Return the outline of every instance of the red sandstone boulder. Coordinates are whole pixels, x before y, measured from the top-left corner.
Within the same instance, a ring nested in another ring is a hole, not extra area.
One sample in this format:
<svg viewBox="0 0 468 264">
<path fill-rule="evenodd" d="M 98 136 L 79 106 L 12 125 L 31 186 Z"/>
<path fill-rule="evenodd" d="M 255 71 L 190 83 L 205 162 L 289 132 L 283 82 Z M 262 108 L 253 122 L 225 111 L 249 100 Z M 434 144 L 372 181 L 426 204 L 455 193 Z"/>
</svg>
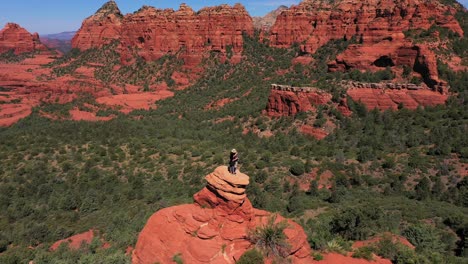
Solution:
<svg viewBox="0 0 468 264">
<path fill-rule="evenodd" d="M 140 234 L 132 258 L 132 263 L 136 264 L 155 263 L 171 263 L 174 256 L 179 255 L 185 263 L 235 263 L 246 250 L 254 246 L 247 239 L 248 230 L 265 224 L 271 213 L 253 208 L 248 198 L 231 200 L 220 195 L 218 187 L 225 189 L 231 189 L 228 185 L 232 184 L 232 191 L 237 192 L 248 183 L 248 176 L 243 174 L 237 179 L 229 173 L 226 166 L 220 166 L 215 171 L 217 180 L 213 180 L 213 174 L 207 175 L 209 185 L 193 196 L 195 203 L 166 208 L 153 214 Z M 285 233 L 291 246 L 289 253 L 289 258 L 292 263 L 311 263 L 310 250 L 304 230 L 297 224 L 290 220 L 286 220 L 279 215 L 276 219 L 277 222 L 285 220 L 288 224 Z M 219 181 L 225 182 L 219 185 Z"/>
<path fill-rule="evenodd" d="M 4 28 L 0 32 L 0 54 L 13 50 L 15 54 L 19 54 L 27 52 L 31 52 L 39 50 L 48 50 L 40 41 L 39 36 L 37 33 L 32 34 L 17 24 L 13 23 L 7 23 Z"/>
</svg>

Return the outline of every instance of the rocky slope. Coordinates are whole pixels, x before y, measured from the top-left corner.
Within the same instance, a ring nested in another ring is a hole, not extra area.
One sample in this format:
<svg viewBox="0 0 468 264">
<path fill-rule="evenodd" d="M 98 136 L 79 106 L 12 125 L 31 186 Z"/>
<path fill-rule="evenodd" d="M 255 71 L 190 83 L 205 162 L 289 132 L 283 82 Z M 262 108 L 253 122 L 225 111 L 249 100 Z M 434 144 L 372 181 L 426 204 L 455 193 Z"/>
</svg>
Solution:
<svg viewBox="0 0 468 264">
<path fill-rule="evenodd" d="M 271 215 L 271 213 L 253 208 L 245 193 L 245 189 L 249 182 L 249 177 L 239 171 L 236 176 L 229 173 L 226 166 L 220 166 L 212 173 L 206 176 L 207 186 L 199 192 L 194 195 L 194 204 L 187 204 L 163 209 L 153 214 L 140 234 L 133 254 L 132 263 L 171 263 L 174 256 L 179 255 L 185 263 L 235 263 L 245 251 L 253 247 L 247 238 L 248 231 L 258 226 L 264 225 Z M 310 250 L 304 229 L 292 221 L 277 215 L 276 222 L 287 221 L 288 226 L 285 230 L 288 242 L 291 246 L 288 252 L 289 259 L 294 263 L 311 263 Z"/>
<path fill-rule="evenodd" d="M 123 16 L 117 5 L 114 1 L 109 1 L 102 6 L 95 14 L 89 17 L 84 20 L 81 27 L 73 38 L 71 44 L 73 48 L 77 48 L 81 50 L 89 49 L 95 47 L 100 47 L 111 42 L 112 40 L 120 38 L 121 28 L 121 24 Z"/>
<path fill-rule="evenodd" d="M 7 23 L 4 28 L 0 32 L 0 54 L 7 52 L 12 50 L 15 54 L 19 54 L 23 53 L 44 50 L 48 49 L 41 42 L 37 33 L 32 34 L 30 33 L 19 25 L 14 23 Z"/>
<path fill-rule="evenodd" d="M 270 40 L 272 45 L 279 47 L 288 47 L 295 43 L 301 43 L 301 51 L 305 54 L 312 54 L 319 48 L 331 40 L 349 39 L 355 37 L 358 44 L 351 45 L 329 65 L 331 71 L 356 69 L 373 71 L 387 67 L 400 66 L 406 65 L 421 75 L 428 86 L 432 87 L 443 84 L 438 78 L 435 55 L 423 44 L 416 44 L 405 38 L 404 31 L 416 29 L 429 29 L 433 24 L 447 29 L 463 37 L 463 31 L 455 17 L 456 8 L 441 4 L 440 1 L 406 0 L 401 1 L 391 0 L 367 0 L 363 1 L 349 0 L 332 1 L 318 0 L 305 0 L 298 5 L 284 11 L 280 14 L 271 30 Z"/>
</svg>

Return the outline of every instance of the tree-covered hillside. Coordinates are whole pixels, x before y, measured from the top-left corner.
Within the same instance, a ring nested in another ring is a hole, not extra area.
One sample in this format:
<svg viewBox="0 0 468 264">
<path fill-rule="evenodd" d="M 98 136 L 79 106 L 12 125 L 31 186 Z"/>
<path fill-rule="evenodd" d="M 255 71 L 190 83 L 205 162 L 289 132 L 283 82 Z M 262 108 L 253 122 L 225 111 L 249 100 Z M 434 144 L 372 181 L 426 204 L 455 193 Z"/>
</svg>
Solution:
<svg viewBox="0 0 468 264">
<path fill-rule="evenodd" d="M 126 248 L 135 244 L 139 232 L 151 214 L 162 208 L 193 201 L 191 196 L 205 185 L 202 178 L 216 167 L 227 162 L 229 150 L 235 147 L 240 153 L 242 171 L 252 177 L 247 194 L 255 207 L 280 213 L 293 218 L 305 228 L 311 246 L 318 252 L 348 250 L 350 241 L 361 240 L 386 232 L 404 235 L 416 248 L 414 252 L 385 240 L 376 248 L 367 249 L 398 263 L 466 263 L 468 255 L 466 235 L 468 231 L 468 179 L 466 175 L 468 155 L 468 100 L 467 96 L 468 76 L 466 72 L 454 72 L 444 64 L 439 64 L 440 76 L 448 81 L 455 92 L 446 105 L 412 111 L 405 109 L 397 111 L 368 111 L 363 105 L 348 98 L 353 115 L 345 118 L 332 104 L 321 107 L 318 112 L 303 113 L 293 117 L 269 118 L 261 113 L 265 108 L 271 83 L 313 85 L 331 92 L 337 98 L 344 96 L 344 88 L 337 85 L 341 79 L 359 78 L 373 80 L 385 79 L 386 73 L 327 73 L 326 62 L 354 40 L 334 41 L 323 47 L 314 55 L 316 62 L 308 66 L 290 63 L 299 52 L 298 48 L 282 49 L 271 48 L 254 37 L 245 36 L 243 60 L 238 64 L 221 63 L 216 54 L 205 60 L 206 74 L 188 89 L 176 91 L 174 97 L 159 102 L 156 110 L 136 111 L 107 122 L 54 121 L 42 117 L 40 111 L 56 113 L 61 111 L 63 105 L 42 105 L 31 116 L 10 127 L 0 129 L 0 263 L 25 263 L 32 259 L 36 263 L 130 263 L 130 256 L 125 255 Z M 110 249 L 103 249 L 100 238 L 76 252 L 63 247 L 54 253 L 47 250 L 53 242 L 90 229 L 98 230 L 103 240 L 110 243 Z M 336 125 L 336 130 L 322 141 L 301 134 L 297 128 L 304 123 L 324 117 Z M 220 109 L 208 109 L 207 105 L 225 98 L 232 99 Z M 312 176 L 324 174 L 332 175 L 325 187 Z M 105 78 L 111 81 L 127 76 L 123 69 L 122 76 Z M 78 99 L 67 107 L 83 103 Z M 310 187 L 304 192 L 299 183 Z M 90 56 L 86 52 L 72 56 Z M 105 68 L 99 76 L 108 76 Z M 355 256 L 369 256 L 364 251 Z"/>
</svg>

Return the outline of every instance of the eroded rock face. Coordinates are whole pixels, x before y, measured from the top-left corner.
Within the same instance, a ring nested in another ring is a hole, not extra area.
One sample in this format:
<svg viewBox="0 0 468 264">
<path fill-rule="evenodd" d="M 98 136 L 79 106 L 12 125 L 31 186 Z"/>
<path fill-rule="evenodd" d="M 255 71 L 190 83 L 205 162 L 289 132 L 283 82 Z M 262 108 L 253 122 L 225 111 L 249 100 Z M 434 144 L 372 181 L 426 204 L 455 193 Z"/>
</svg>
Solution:
<svg viewBox="0 0 468 264">
<path fill-rule="evenodd" d="M 463 36 L 463 31 L 454 16 L 456 12 L 455 8 L 446 6 L 435 0 L 428 1 L 424 0 L 365 0 L 361 1 L 353 0 L 325 1 L 321 0 L 304 0 L 300 4 L 282 12 L 277 18 L 276 22 L 272 28 L 270 40 L 273 45 L 279 47 L 288 47 L 295 43 L 302 43 L 301 48 L 304 53 L 313 53 L 321 46 L 331 40 L 347 38 L 354 36 L 362 37 L 363 44 L 379 43 L 383 40 L 394 40 L 402 37 L 403 31 L 411 29 L 428 29 L 434 22 L 441 27 L 445 27 Z"/>
<path fill-rule="evenodd" d="M 84 50 L 96 47 L 100 47 L 111 42 L 113 40 L 120 38 L 122 20 L 123 16 L 117 5 L 114 1 L 110 1 L 105 4 L 93 15 L 84 20 L 81 27 L 73 38 L 72 41 L 72 48 L 77 48 L 81 50 Z"/>
<path fill-rule="evenodd" d="M 98 12 L 84 21 L 82 26 L 73 39 L 71 46 L 84 50 L 94 47 L 99 47 L 115 39 L 120 39 L 121 45 L 122 63 L 132 63 L 134 49 L 138 49 L 137 54 L 147 60 L 155 60 L 167 54 L 177 54 L 189 65 L 195 65 L 201 62 L 204 52 L 211 51 L 225 53 L 237 60 L 240 55 L 243 47 L 242 32 L 253 34 L 253 21 L 243 6 L 239 4 L 233 6 L 225 5 L 204 8 L 195 13 L 188 5 L 181 4 L 179 10 L 175 11 L 171 9 L 159 9 L 147 6 L 143 7 L 135 13 L 123 16 L 115 3 L 111 1 L 103 6 Z"/>
<path fill-rule="evenodd" d="M 404 31 L 415 29 L 428 29 L 435 24 L 449 29 L 463 37 L 463 31 L 455 17 L 456 8 L 444 5 L 435 0 L 426 1 L 422 0 L 366 0 L 362 1 L 352 0 L 329 1 L 317 0 L 305 0 L 298 5 L 284 11 L 278 16 L 275 24 L 272 28 L 270 39 L 272 45 L 279 47 L 288 47 L 295 43 L 301 43 L 301 52 L 311 54 L 331 40 L 349 39 L 354 36 L 359 44 L 353 44 L 333 61 L 329 63 L 329 71 L 343 71 L 353 69 L 376 71 L 388 67 L 405 65 L 420 73 L 428 87 L 444 85 L 438 78 L 436 59 L 435 55 L 426 46 L 413 44 L 411 40 L 405 39 Z"/>
<path fill-rule="evenodd" d="M 332 96 L 328 93 L 315 89 L 308 91 L 291 91 L 287 89 L 277 89 L 275 88 L 271 90 L 268 100 L 268 103 L 266 109 L 266 114 L 270 116 L 293 116 L 300 112 L 305 112 L 315 110 L 315 106 L 326 104 L 331 101 Z"/>
<path fill-rule="evenodd" d="M 48 50 L 40 41 L 39 35 L 36 33 L 32 34 L 30 33 L 19 25 L 14 23 L 7 23 L 4 28 L 0 32 L 0 54 L 13 50 L 15 54 L 18 54 L 40 50 Z"/>
<path fill-rule="evenodd" d="M 235 263 L 245 251 L 254 246 L 246 239 L 249 230 L 266 223 L 272 213 L 253 208 L 249 200 L 245 195 L 245 188 L 249 180 L 248 176 L 239 172 L 236 176 L 230 174 L 226 166 L 221 166 L 206 177 L 209 185 L 194 195 L 194 204 L 187 204 L 163 209 L 153 214 L 140 234 L 132 258 L 132 263 L 136 264 L 155 263 L 172 263 L 174 255 L 179 255 L 185 263 Z M 311 263 L 310 250 L 304 230 L 297 224 L 278 215 L 275 222 L 287 221 L 288 226 L 284 231 L 291 246 L 289 253 L 292 263 Z M 224 196 L 225 193 L 235 194 L 233 196 Z"/>
<path fill-rule="evenodd" d="M 447 101 L 448 95 L 426 89 L 422 90 L 398 90 L 361 88 L 348 89 L 347 93 L 354 101 L 363 103 L 370 110 L 376 108 L 380 110 L 385 110 L 389 109 L 393 110 L 397 110 L 400 103 L 406 108 L 414 110 L 419 106 L 433 106 L 443 104 Z"/>
<path fill-rule="evenodd" d="M 122 57 L 123 61 L 132 56 L 129 48 L 139 48 L 138 54 L 147 60 L 157 59 L 166 54 L 174 54 L 182 50 L 181 56 L 187 64 L 194 65 L 200 63 L 205 51 L 212 51 L 224 53 L 231 52 L 235 55 L 240 55 L 243 47 L 242 32 L 253 33 L 253 21 L 243 6 L 239 4 L 233 6 L 225 5 L 204 8 L 195 13 L 188 5 L 181 4 L 179 10 L 166 9 L 164 10 L 151 7 L 144 7 L 136 13 L 125 16 L 122 27 Z"/>
</svg>

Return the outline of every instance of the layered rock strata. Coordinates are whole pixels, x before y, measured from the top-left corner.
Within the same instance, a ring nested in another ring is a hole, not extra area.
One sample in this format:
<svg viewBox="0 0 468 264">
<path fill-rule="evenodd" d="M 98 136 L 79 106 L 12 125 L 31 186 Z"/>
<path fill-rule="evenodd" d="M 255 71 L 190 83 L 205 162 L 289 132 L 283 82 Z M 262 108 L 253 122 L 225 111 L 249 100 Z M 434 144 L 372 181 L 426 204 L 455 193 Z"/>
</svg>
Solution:
<svg viewBox="0 0 468 264">
<path fill-rule="evenodd" d="M 351 45 L 333 61 L 328 65 L 331 71 L 356 69 L 375 71 L 387 67 L 406 65 L 421 74 L 426 84 L 430 87 L 445 85 L 438 78 L 436 59 L 435 55 L 428 47 L 420 44 L 416 45 L 410 40 L 405 38 L 404 32 L 416 29 L 426 30 L 435 25 L 446 28 L 463 37 L 463 31 L 454 14 L 458 11 L 453 7 L 443 4 L 435 0 L 366 0 L 362 1 L 350 0 L 329 1 L 319 0 L 304 0 L 300 4 L 282 12 L 277 18 L 276 22 L 271 30 L 270 41 L 273 46 L 280 47 L 288 47 L 295 43 L 299 43 L 303 54 L 312 54 L 331 40 L 348 40 L 354 37 L 359 44 Z"/>
<path fill-rule="evenodd" d="M 272 84 L 267 106 L 266 111 L 267 115 L 272 116 L 293 116 L 300 112 L 314 111 L 317 106 L 326 104 L 331 101 L 333 95 L 312 87 L 295 87 L 287 85 L 282 85 Z"/>
<path fill-rule="evenodd" d="M 279 47 L 288 47 L 295 43 L 302 43 L 301 48 L 304 53 L 313 53 L 321 46 L 331 40 L 346 39 L 356 36 L 365 44 L 379 43 L 384 40 L 392 40 L 401 38 L 403 31 L 414 29 L 428 29 L 434 24 L 447 28 L 463 37 L 463 31 L 454 16 L 456 9 L 450 6 L 446 6 L 435 0 L 365 0 L 361 1 L 351 0 L 328 1 L 320 0 L 304 0 L 298 5 L 283 11 L 277 18 L 276 22 L 272 28 L 270 40 L 273 45 Z"/>
<path fill-rule="evenodd" d="M 239 60 L 243 46 L 242 32 L 253 34 L 253 24 L 252 19 L 242 5 L 236 3 L 234 6 L 224 5 L 213 7 L 207 7 L 195 12 L 187 5 L 181 4 L 179 10 L 167 9 L 158 9 L 153 7 L 145 6 L 133 14 L 122 15 L 115 2 L 109 1 L 96 14 L 86 19 L 72 41 L 72 47 L 84 50 L 94 47 L 99 47 L 115 39 L 120 39 L 121 45 L 122 63 L 131 63 L 135 51 L 146 60 L 155 60 L 167 54 L 177 54 L 184 60 L 186 64 L 193 65 L 200 63 L 204 53 L 210 51 L 228 54 L 231 59 Z"/>
<path fill-rule="evenodd" d="M 40 41 L 39 35 L 36 33 L 32 34 L 30 33 L 19 25 L 14 23 L 7 23 L 4 28 L 0 32 L 0 54 L 5 52 L 12 51 L 17 55 L 23 53 L 31 52 L 36 51 L 41 51 L 47 50 L 47 47 L 43 45 Z"/>
<path fill-rule="evenodd" d="M 245 195 L 245 188 L 249 182 L 249 177 L 239 171 L 235 176 L 230 174 L 226 166 L 220 166 L 212 173 L 206 176 L 207 186 L 194 195 L 194 204 L 187 204 L 163 209 L 153 214 L 140 234 L 132 258 L 132 263 L 172 263 L 173 257 L 178 255 L 185 263 L 235 263 L 245 251 L 253 247 L 247 238 L 249 230 L 265 224 L 270 217 L 271 213 L 253 208 L 251 203 Z M 278 215 L 276 221 L 287 221 L 288 225 L 284 232 L 291 247 L 288 252 L 291 263 L 311 263 L 310 250 L 304 230 L 297 224 Z"/>
</svg>

